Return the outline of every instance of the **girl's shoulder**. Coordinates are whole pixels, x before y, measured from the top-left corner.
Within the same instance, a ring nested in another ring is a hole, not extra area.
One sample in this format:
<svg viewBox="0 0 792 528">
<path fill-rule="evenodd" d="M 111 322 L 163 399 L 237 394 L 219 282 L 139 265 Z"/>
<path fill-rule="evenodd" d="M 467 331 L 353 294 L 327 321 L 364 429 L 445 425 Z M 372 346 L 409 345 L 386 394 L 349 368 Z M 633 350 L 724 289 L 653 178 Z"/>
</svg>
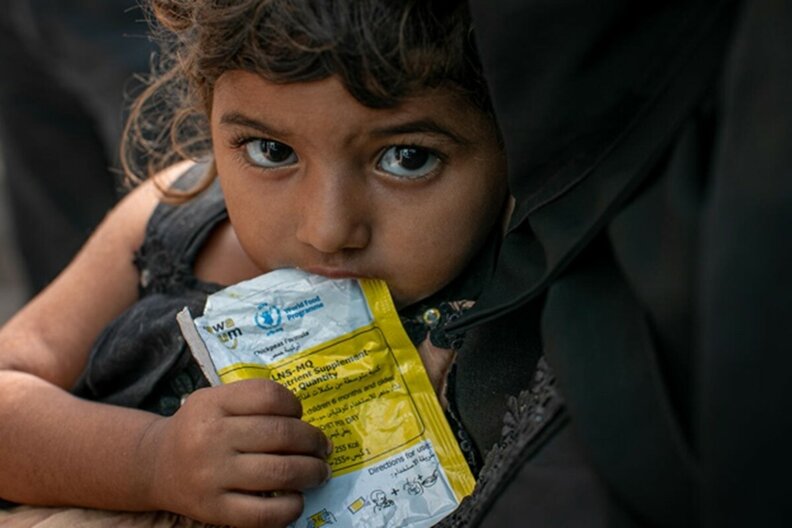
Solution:
<svg viewBox="0 0 792 528">
<path fill-rule="evenodd" d="M 163 210 L 163 194 L 160 189 L 164 186 L 169 187 L 174 185 L 186 175 L 194 170 L 196 164 L 190 160 L 175 164 L 143 182 L 127 194 L 108 214 L 105 220 L 97 230 L 97 234 L 103 231 L 111 231 L 114 236 L 126 241 L 128 246 L 133 252 L 142 246 L 150 228 L 152 219 Z"/>
</svg>

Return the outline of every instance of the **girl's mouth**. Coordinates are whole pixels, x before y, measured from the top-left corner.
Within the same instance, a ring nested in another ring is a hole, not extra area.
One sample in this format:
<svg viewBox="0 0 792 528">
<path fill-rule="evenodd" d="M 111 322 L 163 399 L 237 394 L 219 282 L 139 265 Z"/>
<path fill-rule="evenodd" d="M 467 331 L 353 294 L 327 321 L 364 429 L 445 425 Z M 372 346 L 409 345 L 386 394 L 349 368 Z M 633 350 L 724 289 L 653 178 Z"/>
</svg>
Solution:
<svg viewBox="0 0 792 528">
<path fill-rule="evenodd" d="M 333 279 L 353 279 L 366 278 L 366 276 L 352 270 L 342 268 L 327 266 L 315 266 L 301 266 L 300 269 L 318 275 Z"/>
</svg>

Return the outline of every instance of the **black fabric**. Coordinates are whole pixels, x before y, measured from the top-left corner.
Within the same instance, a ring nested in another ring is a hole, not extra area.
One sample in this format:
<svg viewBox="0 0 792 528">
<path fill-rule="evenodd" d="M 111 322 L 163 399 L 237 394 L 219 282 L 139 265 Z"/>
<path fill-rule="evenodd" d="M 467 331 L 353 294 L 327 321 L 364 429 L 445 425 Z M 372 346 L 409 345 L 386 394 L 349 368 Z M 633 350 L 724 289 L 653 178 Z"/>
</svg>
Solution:
<svg viewBox="0 0 792 528">
<path fill-rule="evenodd" d="M 656 526 L 673 527 L 688 526 L 696 516 L 697 500 L 697 470 L 687 438 L 682 434 L 670 404 L 647 319 L 630 288 L 615 266 L 606 240 L 598 240 L 565 275 L 557 280 L 550 289 L 543 316 L 542 331 L 548 361 L 556 368 L 560 386 L 594 465 L 602 479 L 612 485 L 615 497 L 627 509 Z"/>
<path fill-rule="evenodd" d="M 502 492 L 488 503 L 482 526 L 564 526 L 651 527 L 788 525 L 785 477 L 792 471 L 789 381 L 792 308 L 787 262 L 792 262 L 792 148 L 792 5 L 781 0 L 684 2 L 471 1 L 480 50 L 509 157 L 510 183 L 518 203 L 493 276 L 475 310 L 455 325 L 461 331 L 494 321 L 530 302 L 540 303 L 541 344 L 565 402 L 569 423 L 527 446 L 516 475 L 503 475 Z"/>
<path fill-rule="evenodd" d="M 463 327 L 494 317 L 540 294 L 605 226 L 652 173 L 692 113 L 713 88 L 721 68 L 732 25 L 733 1 L 686 3 L 672 2 L 612 3 L 608 10 L 586 2 L 501 2 L 497 9 L 485 1 L 478 12 L 473 4 L 481 50 L 490 79 L 494 106 L 504 135 L 509 162 L 509 186 L 518 203 L 499 257 L 495 274 L 476 307 L 457 327 Z M 546 39 L 559 47 L 548 50 L 537 46 Z"/>
<path fill-rule="evenodd" d="M 457 354 L 453 388 L 458 408 L 459 418 L 482 452 L 486 453 L 500 438 L 508 398 L 518 394 L 529 386 L 537 362 L 541 354 L 541 344 L 539 340 L 539 317 L 541 306 L 538 302 L 529 304 L 502 317 L 475 328 L 466 334 L 463 345 Z"/>
<path fill-rule="evenodd" d="M 553 436 L 553 441 L 547 444 L 532 457 L 530 464 L 518 465 L 519 471 L 514 477 L 511 485 L 502 490 L 479 526 L 490 528 L 566 527 L 583 526 L 590 528 L 602 528 L 614 526 L 612 513 L 607 500 L 607 491 L 585 455 L 584 450 L 571 425 L 568 421 Z"/>
<path fill-rule="evenodd" d="M 792 275 L 788 266 L 792 263 L 792 95 L 792 3 L 782 0 L 746 1 L 721 91 L 723 102 L 718 150 L 712 168 L 714 175 L 706 206 L 702 211 L 701 255 L 697 270 L 700 286 L 697 292 L 697 357 L 700 402 L 697 429 L 704 487 L 703 492 L 703 517 L 707 527 L 778 526 L 790 524 L 788 475 L 792 474 L 792 423 L 790 385 L 792 378 L 792 300 Z"/>
</svg>

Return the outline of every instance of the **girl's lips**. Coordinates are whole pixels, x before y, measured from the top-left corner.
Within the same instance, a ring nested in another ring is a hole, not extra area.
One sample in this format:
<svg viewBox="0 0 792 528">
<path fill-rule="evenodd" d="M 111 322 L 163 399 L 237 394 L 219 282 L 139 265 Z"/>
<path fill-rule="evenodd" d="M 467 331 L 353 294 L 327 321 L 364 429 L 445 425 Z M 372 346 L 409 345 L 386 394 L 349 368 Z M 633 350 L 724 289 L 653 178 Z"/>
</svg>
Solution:
<svg viewBox="0 0 792 528">
<path fill-rule="evenodd" d="M 307 272 L 333 279 L 354 279 L 365 278 L 365 276 L 356 272 L 340 268 L 317 266 L 307 266 L 299 268 Z"/>
</svg>

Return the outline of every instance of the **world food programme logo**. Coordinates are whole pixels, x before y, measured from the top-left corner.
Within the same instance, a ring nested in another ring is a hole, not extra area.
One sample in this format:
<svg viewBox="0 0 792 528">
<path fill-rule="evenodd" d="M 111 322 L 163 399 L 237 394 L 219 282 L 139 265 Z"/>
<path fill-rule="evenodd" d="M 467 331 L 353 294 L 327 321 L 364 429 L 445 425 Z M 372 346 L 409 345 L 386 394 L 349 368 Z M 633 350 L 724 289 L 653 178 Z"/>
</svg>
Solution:
<svg viewBox="0 0 792 528">
<path fill-rule="evenodd" d="M 274 305 L 267 303 L 262 303 L 257 306 L 255 318 L 256 325 L 269 333 L 275 331 L 279 328 L 282 322 L 282 313 L 281 309 Z"/>
</svg>

